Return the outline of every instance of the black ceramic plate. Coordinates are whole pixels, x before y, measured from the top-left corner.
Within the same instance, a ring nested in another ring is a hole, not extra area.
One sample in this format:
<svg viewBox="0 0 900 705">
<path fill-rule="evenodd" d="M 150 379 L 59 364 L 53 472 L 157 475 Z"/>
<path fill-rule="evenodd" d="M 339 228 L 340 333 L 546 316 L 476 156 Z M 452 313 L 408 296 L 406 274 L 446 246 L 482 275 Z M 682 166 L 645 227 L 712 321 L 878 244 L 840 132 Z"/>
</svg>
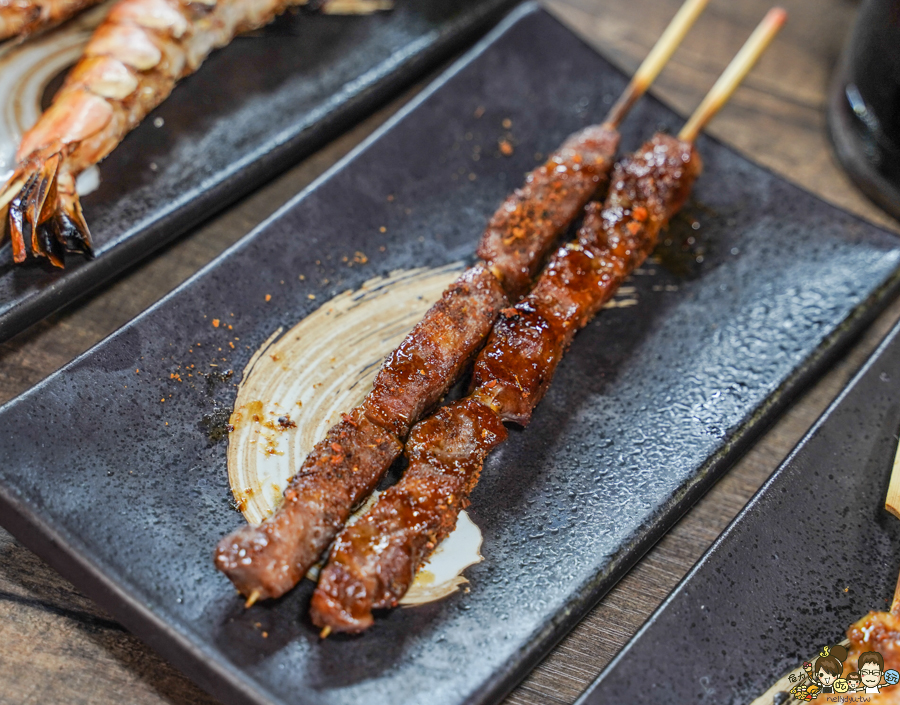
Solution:
<svg viewBox="0 0 900 705">
<path fill-rule="evenodd" d="M 714 703 L 724 705 L 749 703 L 766 692 L 780 677 L 816 654 L 822 646 L 840 641 L 849 625 L 871 610 L 888 610 L 900 567 L 900 522 L 883 508 L 900 426 L 900 325 L 888 337 L 851 384 L 663 604 L 584 695 L 578 705 L 617 702 L 624 692 L 629 703 Z"/>
<path fill-rule="evenodd" d="M 82 199 L 96 248 L 97 259 L 88 262 L 69 256 L 65 272 L 43 263 L 14 267 L 9 244 L 0 247 L 0 342 L 94 288 L 324 144 L 488 28 L 517 0 L 397 0 L 394 11 L 365 17 L 331 16 L 287 13 L 253 36 L 236 38 L 228 47 L 212 54 L 197 73 L 189 77 L 101 163 L 101 188 Z M 163 118 L 164 128 L 153 127 L 154 119 Z"/>
<path fill-rule="evenodd" d="M 483 562 L 466 570 L 470 589 L 428 606 L 390 611 L 365 636 L 318 639 L 306 616 L 311 582 L 274 604 L 244 609 L 228 581 L 212 569 L 211 551 L 218 538 L 244 521 L 229 505 L 224 443 L 209 442 L 202 418 L 233 403 L 235 381 L 181 382 L 170 377 L 193 363 L 195 372 L 240 369 L 278 326 L 293 324 L 330 297 L 397 268 L 437 266 L 471 256 L 488 216 L 523 174 L 574 130 L 601 119 L 627 79 L 548 15 L 527 5 L 363 146 L 208 268 L 105 342 L 0 411 L 0 522 L 205 687 L 230 703 L 424 703 L 444 705 L 493 701 L 514 685 L 719 475 L 782 405 L 896 291 L 900 240 L 807 195 L 707 138 L 699 142 L 707 166 L 687 215 L 674 224 L 660 264 L 645 267 L 633 280 L 635 306 L 607 310 L 577 338 L 527 431 L 516 432 L 485 467 L 470 513 L 484 533 Z M 624 149 L 634 149 L 660 125 L 677 128 L 681 118 L 649 98 L 641 102 L 625 127 Z M 510 137 L 516 151 L 502 157 L 497 140 Z M 347 266 L 357 250 L 368 255 L 368 265 Z M 214 317 L 229 322 L 234 330 L 209 325 Z"/>
</svg>

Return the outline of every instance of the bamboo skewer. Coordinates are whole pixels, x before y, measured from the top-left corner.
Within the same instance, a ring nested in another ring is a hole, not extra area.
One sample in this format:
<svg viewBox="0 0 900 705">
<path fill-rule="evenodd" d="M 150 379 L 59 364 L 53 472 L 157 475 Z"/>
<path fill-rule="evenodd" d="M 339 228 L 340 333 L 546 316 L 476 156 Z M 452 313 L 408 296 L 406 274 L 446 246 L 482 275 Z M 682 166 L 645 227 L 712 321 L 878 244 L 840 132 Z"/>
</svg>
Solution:
<svg viewBox="0 0 900 705">
<path fill-rule="evenodd" d="M 249 596 L 246 600 L 244 605 L 245 609 L 248 609 L 256 603 L 260 595 L 259 591 L 254 590 Z"/>
<path fill-rule="evenodd" d="M 706 125 L 725 104 L 758 60 L 787 20 L 787 14 L 784 9 L 776 7 L 770 10 L 735 57 L 716 82 L 712 88 L 682 129 L 678 136 L 682 141 L 693 142 Z"/>
<path fill-rule="evenodd" d="M 608 128 L 617 129 L 633 105 L 649 88 L 673 54 L 710 0 L 686 0 L 633 76 L 625 90 L 610 110 L 604 123 Z"/>
<path fill-rule="evenodd" d="M 898 449 L 895 455 L 884 508 L 900 520 L 900 469 L 900 445 L 898 445 Z"/>
<path fill-rule="evenodd" d="M 886 497 L 884 508 L 900 520 L 900 445 L 898 445 L 893 464 Z M 895 615 L 900 614 L 900 576 L 898 580 L 894 593 L 890 608 L 890 612 Z"/>
</svg>

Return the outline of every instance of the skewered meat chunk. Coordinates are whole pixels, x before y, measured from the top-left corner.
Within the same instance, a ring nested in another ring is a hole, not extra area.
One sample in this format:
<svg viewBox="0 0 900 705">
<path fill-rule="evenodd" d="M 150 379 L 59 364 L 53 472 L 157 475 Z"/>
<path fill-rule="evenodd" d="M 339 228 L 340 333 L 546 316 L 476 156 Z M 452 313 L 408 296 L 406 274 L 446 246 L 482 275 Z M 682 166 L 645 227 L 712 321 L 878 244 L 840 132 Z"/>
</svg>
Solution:
<svg viewBox="0 0 900 705">
<path fill-rule="evenodd" d="M 245 525 L 220 541 L 215 558 L 217 567 L 231 579 L 239 591 L 248 596 L 255 591 L 262 599 L 280 596 L 295 586 L 319 557 L 345 522 L 352 508 L 372 491 L 380 478 L 402 451 L 402 444 L 396 436 L 368 420 L 360 406 L 329 430 L 325 438 L 316 445 L 284 492 L 284 503 L 272 517 L 256 526 Z"/>
<path fill-rule="evenodd" d="M 411 465 L 395 490 L 382 493 L 370 511 L 358 523 L 344 528 L 334 545 L 312 601 L 311 616 L 315 625 L 337 631 L 359 632 L 372 624 L 371 609 L 396 605 L 436 542 L 432 539 L 451 530 L 476 483 L 483 457 L 504 438 L 495 430 L 503 420 L 526 424 L 536 404 L 540 401 L 569 342 L 613 294 L 624 279 L 654 249 L 659 231 L 683 205 L 702 166 L 691 144 L 666 135 L 657 135 L 632 157 L 616 167 L 604 209 L 592 206 L 574 244 L 558 250 L 532 292 L 512 309 L 506 309 L 475 363 L 474 389 L 468 398 L 449 406 L 412 429 L 411 440 L 426 439 L 431 448 L 446 443 L 472 444 L 469 458 L 448 463 L 414 463 L 418 447 L 409 450 Z M 443 483 L 452 483 L 461 466 L 466 468 L 467 481 L 453 485 L 452 502 L 447 501 Z M 488 429 L 484 444 L 475 443 L 479 428 Z"/>
<path fill-rule="evenodd" d="M 468 505 L 469 491 L 476 484 L 485 456 L 507 436 L 506 428 L 492 410 L 471 399 L 465 399 L 442 409 L 415 427 L 406 446 L 410 465 L 399 482 L 382 493 L 374 508 L 357 521 L 352 532 L 343 532 L 331 551 L 334 567 L 329 577 L 329 591 L 317 590 L 314 597 L 313 613 L 326 612 L 344 631 L 358 631 L 372 624 L 371 608 L 394 607 L 410 586 L 417 568 L 441 540 L 453 530 L 459 510 Z"/>
<path fill-rule="evenodd" d="M 229 577 L 241 593 L 254 599 L 278 597 L 294 587 L 321 555 L 348 518 L 354 506 L 370 494 L 401 451 L 410 426 L 435 407 L 483 343 L 506 300 L 498 282 L 481 263 L 464 272 L 416 326 L 398 350 L 387 359 L 364 403 L 331 429 L 324 440 L 317 444 L 289 485 L 283 503 L 273 516 L 256 526 L 244 526 L 219 541 L 215 556 L 216 567 Z"/>
<path fill-rule="evenodd" d="M 504 421 L 527 425 L 534 408 L 544 395 L 559 361 L 575 333 L 587 323 L 614 294 L 624 279 L 645 259 L 655 246 L 658 232 L 682 206 L 700 169 L 700 161 L 692 146 L 667 135 L 658 134 L 629 160 L 616 166 L 609 195 L 603 206 L 596 202 L 589 204 L 577 241 L 557 251 L 530 294 L 513 308 L 504 310 L 475 366 L 473 382 L 476 397 L 497 409 Z"/>
<path fill-rule="evenodd" d="M 607 186 L 609 173 L 619 144 L 619 132 L 605 125 L 590 126 L 572 135 L 544 164 L 527 175 L 525 185 L 510 195 L 493 216 L 483 236 L 477 252 L 500 280 L 512 300 L 516 300 L 528 291 L 534 278 L 559 237 L 578 216 L 588 201 Z"/>
<path fill-rule="evenodd" d="M 367 416 L 373 421 L 401 438 L 405 438 L 411 426 L 438 404 L 461 371 L 477 353 L 506 301 L 499 283 L 484 264 L 479 263 L 468 270 L 450 287 L 405 340 L 387 358 L 364 402 Z"/>
</svg>

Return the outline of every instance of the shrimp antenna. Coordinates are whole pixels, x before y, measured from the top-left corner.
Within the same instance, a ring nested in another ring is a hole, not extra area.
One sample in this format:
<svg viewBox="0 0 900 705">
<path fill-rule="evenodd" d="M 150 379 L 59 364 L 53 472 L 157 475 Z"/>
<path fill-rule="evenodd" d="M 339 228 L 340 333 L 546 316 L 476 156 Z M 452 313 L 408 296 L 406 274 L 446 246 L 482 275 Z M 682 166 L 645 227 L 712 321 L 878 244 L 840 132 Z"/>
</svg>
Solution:
<svg viewBox="0 0 900 705">
<path fill-rule="evenodd" d="M 684 126 L 678 136 L 681 141 L 693 142 L 700 132 L 725 104 L 753 67 L 785 23 L 787 19 L 787 13 L 783 8 L 775 7 L 770 10 L 719 78 L 697 109 Z"/>
<path fill-rule="evenodd" d="M 686 0 L 657 42 L 633 76 L 630 82 L 608 114 L 604 124 L 613 129 L 617 129 L 633 105 L 647 90 L 662 70 L 710 0 Z"/>
</svg>

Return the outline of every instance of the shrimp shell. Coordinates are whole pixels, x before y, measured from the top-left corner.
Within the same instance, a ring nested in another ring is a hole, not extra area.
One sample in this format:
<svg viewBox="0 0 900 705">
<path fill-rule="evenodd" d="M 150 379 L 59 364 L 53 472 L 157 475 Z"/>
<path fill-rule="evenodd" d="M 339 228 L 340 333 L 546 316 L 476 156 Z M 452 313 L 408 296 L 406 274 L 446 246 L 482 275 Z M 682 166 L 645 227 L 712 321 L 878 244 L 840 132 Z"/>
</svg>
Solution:
<svg viewBox="0 0 900 705">
<path fill-rule="evenodd" d="M 23 37 L 48 28 L 66 20 L 85 9 L 97 4 L 101 0 L 0 0 L 0 41 L 14 37 Z"/>
<path fill-rule="evenodd" d="M 33 128 L 26 133 L 16 155 L 17 167 L 0 192 L 0 212 L 6 208 L 15 262 L 20 263 L 31 257 L 46 257 L 54 266 L 63 267 L 66 250 L 91 255 L 91 239 L 75 190 L 75 176 L 102 159 L 155 107 L 162 102 L 180 79 L 194 72 L 210 52 L 229 43 L 236 34 L 262 27 L 290 5 L 303 3 L 298 0 L 217 0 L 200 2 L 183 0 L 120 0 L 93 34 L 79 63 L 73 68 L 52 104 Z"/>
</svg>

